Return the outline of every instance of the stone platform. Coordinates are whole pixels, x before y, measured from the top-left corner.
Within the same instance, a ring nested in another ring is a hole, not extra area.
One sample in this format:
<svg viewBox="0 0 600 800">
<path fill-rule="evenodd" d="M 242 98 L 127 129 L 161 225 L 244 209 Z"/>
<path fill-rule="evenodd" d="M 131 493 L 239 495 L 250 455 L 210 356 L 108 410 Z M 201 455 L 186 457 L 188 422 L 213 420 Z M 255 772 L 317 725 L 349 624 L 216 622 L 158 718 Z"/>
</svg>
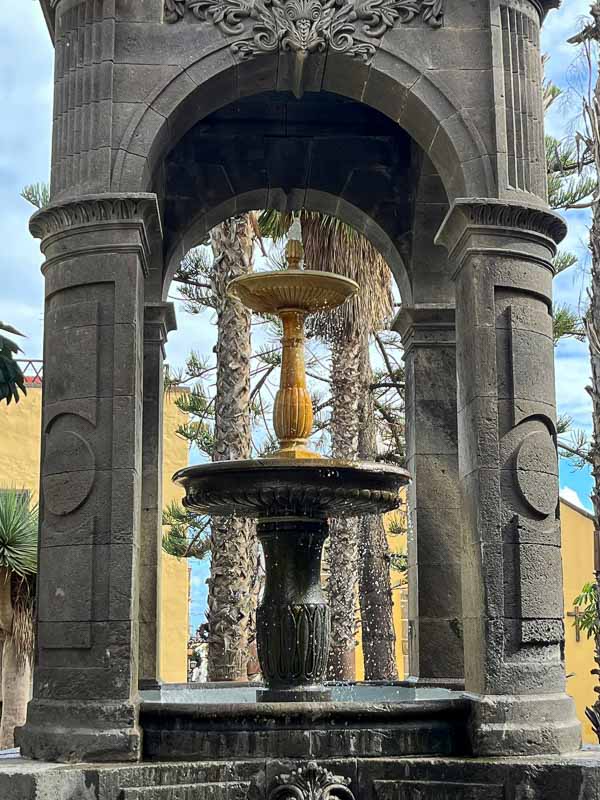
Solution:
<svg viewBox="0 0 600 800">
<path fill-rule="evenodd" d="M 283 798 L 324 798 L 319 792 L 310 795 L 305 787 L 312 785 L 332 786 L 331 799 L 342 800 L 600 800 L 600 747 L 559 758 L 550 757 L 497 759 L 441 758 L 367 758 L 325 759 L 316 761 L 255 758 L 235 761 L 180 762 L 126 765 L 60 765 L 16 759 L 0 763 L 0 799 L 5 800 L 275 800 L 276 796 Z"/>
<path fill-rule="evenodd" d="M 167 761 L 180 760 L 217 760 L 269 758 L 315 759 L 352 756 L 367 758 L 387 756 L 457 756 L 470 754 L 468 726 L 472 703 L 462 693 L 440 688 L 419 688 L 407 683 L 398 682 L 391 684 L 329 684 L 322 693 L 330 697 L 326 702 L 264 702 L 266 695 L 261 685 L 241 684 L 166 685 L 161 691 L 141 691 L 140 726 L 143 732 L 143 757 L 147 760 Z"/>
</svg>

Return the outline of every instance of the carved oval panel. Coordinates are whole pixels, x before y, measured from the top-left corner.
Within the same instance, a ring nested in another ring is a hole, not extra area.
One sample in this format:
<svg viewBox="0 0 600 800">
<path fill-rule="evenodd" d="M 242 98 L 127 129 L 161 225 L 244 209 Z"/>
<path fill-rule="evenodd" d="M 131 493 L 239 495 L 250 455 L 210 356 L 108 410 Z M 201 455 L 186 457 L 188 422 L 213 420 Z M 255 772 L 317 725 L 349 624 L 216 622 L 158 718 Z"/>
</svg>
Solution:
<svg viewBox="0 0 600 800">
<path fill-rule="evenodd" d="M 531 432 L 524 438 L 519 447 L 516 460 L 517 474 L 517 484 L 521 495 L 525 502 L 534 510 L 545 515 L 551 514 L 554 510 L 558 501 L 558 486 L 557 482 L 558 468 L 557 455 L 554 441 L 548 430 Z"/>
<path fill-rule="evenodd" d="M 95 480 L 95 458 L 92 448 L 83 436 L 73 431 L 59 431 L 52 427 L 48 436 L 45 452 L 42 485 L 45 506 L 53 515 L 64 516 L 76 510 L 89 496 Z"/>
</svg>

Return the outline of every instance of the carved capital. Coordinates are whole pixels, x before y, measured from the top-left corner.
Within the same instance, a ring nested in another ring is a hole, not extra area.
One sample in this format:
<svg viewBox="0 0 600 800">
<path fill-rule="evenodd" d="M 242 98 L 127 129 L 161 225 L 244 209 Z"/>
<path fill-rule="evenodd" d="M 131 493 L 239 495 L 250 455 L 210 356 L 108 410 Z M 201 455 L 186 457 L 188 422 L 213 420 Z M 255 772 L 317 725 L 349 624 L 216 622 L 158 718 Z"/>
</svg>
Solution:
<svg viewBox="0 0 600 800">
<path fill-rule="evenodd" d="M 375 54 L 378 41 L 395 23 L 406 24 L 419 17 L 432 28 L 439 28 L 443 24 L 445 0 L 258 0 L 252 3 L 245 0 L 164 0 L 164 18 L 166 23 L 177 23 L 188 13 L 199 21 L 212 23 L 225 35 L 232 38 L 231 48 L 239 57 L 246 59 L 262 53 L 289 51 L 308 54 L 330 50 L 348 55 L 369 63 Z M 359 40 L 358 36 L 365 37 L 367 41 Z"/>
<path fill-rule="evenodd" d="M 156 194 L 133 194 L 91 195 L 47 206 L 34 214 L 30 220 L 30 231 L 33 236 L 42 240 L 41 249 L 47 257 L 46 266 L 58 259 L 64 258 L 67 251 L 62 245 L 57 249 L 53 245 L 67 236 L 90 233 L 96 234 L 96 239 L 70 246 L 69 255 L 73 257 L 95 249 L 97 253 L 135 248 L 140 252 L 144 274 L 148 275 L 148 261 L 152 243 L 162 239 L 162 228 Z M 117 228 L 123 229 L 123 237 L 109 236 L 106 243 L 97 238 L 98 230 Z"/>
<path fill-rule="evenodd" d="M 97 224 L 142 221 L 147 225 L 155 225 L 160 229 L 160 215 L 156 195 L 148 192 L 138 194 L 90 195 L 80 197 L 75 200 L 50 205 L 37 212 L 31 217 L 29 226 L 32 236 L 43 240 L 52 235 L 73 228 Z"/>
<path fill-rule="evenodd" d="M 412 306 L 402 304 L 392 323 L 392 329 L 400 333 L 406 353 L 414 346 L 455 346 L 455 308 L 453 304 L 439 304 L 416 304 Z"/>
<path fill-rule="evenodd" d="M 435 238 L 435 243 L 445 247 L 454 263 L 455 269 L 459 271 L 467 255 L 473 252 L 498 252 L 510 257 L 524 255 L 532 260 L 536 260 L 550 268 L 557 246 L 566 237 L 567 227 L 562 217 L 549 209 L 507 201 L 483 198 L 468 198 L 455 201 L 445 218 Z"/>
<path fill-rule="evenodd" d="M 349 787 L 351 782 L 349 778 L 333 774 L 313 761 L 304 766 L 290 772 L 281 774 L 275 778 L 268 794 L 268 800 L 355 800 L 354 796 Z"/>
</svg>

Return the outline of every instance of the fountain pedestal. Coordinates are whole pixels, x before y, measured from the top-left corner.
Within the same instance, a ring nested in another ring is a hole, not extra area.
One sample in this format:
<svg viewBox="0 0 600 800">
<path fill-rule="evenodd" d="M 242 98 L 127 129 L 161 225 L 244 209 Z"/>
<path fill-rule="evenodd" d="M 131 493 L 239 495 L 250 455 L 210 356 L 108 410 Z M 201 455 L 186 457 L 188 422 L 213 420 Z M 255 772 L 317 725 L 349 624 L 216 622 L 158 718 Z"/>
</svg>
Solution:
<svg viewBox="0 0 600 800">
<path fill-rule="evenodd" d="M 265 701 L 278 701 L 327 700 L 330 694 L 321 687 L 326 672 L 330 643 L 330 613 L 320 581 L 322 547 L 329 533 L 327 520 L 298 517 L 284 517 L 259 521 L 256 533 L 264 551 L 266 578 L 264 594 L 257 613 L 257 635 L 258 653 L 264 677 L 270 688 L 264 691 L 258 699 Z"/>
</svg>

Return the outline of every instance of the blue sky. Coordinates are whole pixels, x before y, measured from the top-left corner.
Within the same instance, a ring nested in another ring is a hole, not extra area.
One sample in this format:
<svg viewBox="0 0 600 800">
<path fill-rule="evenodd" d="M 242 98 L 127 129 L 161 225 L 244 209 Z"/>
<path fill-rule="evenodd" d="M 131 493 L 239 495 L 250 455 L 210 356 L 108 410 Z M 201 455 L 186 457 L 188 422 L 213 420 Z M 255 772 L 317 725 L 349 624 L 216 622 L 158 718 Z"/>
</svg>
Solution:
<svg viewBox="0 0 600 800">
<path fill-rule="evenodd" d="M 41 358 L 43 282 L 39 269 L 41 261 L 38 245 L 29 235 L 27 223 L 32 209 L 18 195 L 26 183 L 48 180 L 51 126 L 53 50 L 37 0 L 19 0 L 19 13 L 0 14 L 0 107 L 4 110 L 0 127 L 0 268 L 3 291 L 0 297 L 0 318 L 10 322 L 28 335 L 22 347 L 29 358 Z M 575 426 L 590 431 L 591 404 L 585 389 L 589 376 L 587 345 L 567 340 L 557 347 L 557 397 L 560 412 L 571 417 Z M 563 0 L 563 8 L 550 14 L 543 33 L 543 50 L 551 56 L 546 72 L 560 87 L 577 81 L 577 69 L 573 65 L 575 50 L 565 41 L 578 27 L 578 21 L 589 9 L 589 0 Z M 557 278 L 555 284 L 555 299 L 578 308 L 585 297 L 588 261 L 586 251 L 588 212 L 570 212 L 568 247 L 582 256 L 580 265 Z M 180 366 L 190 348 L 203 349 L 212 340 L 212 331 L 195 318 L 180 312 L 178 316 L 179 330 L 171 336 L 168 348 L 169 362 Z M 564 461 L 561 465 L 561 489 L 569 498 L 590 508 L 591 479 L 587 472 L 574 472 Z M 548 123 L 549 131 L 559 137 L 576 126 L 577 105 L 575 101 L 555 107 Z M 194 621 L 199 622 L 203 603 L 205 570 L 194 570 Z"/>
</svg>

